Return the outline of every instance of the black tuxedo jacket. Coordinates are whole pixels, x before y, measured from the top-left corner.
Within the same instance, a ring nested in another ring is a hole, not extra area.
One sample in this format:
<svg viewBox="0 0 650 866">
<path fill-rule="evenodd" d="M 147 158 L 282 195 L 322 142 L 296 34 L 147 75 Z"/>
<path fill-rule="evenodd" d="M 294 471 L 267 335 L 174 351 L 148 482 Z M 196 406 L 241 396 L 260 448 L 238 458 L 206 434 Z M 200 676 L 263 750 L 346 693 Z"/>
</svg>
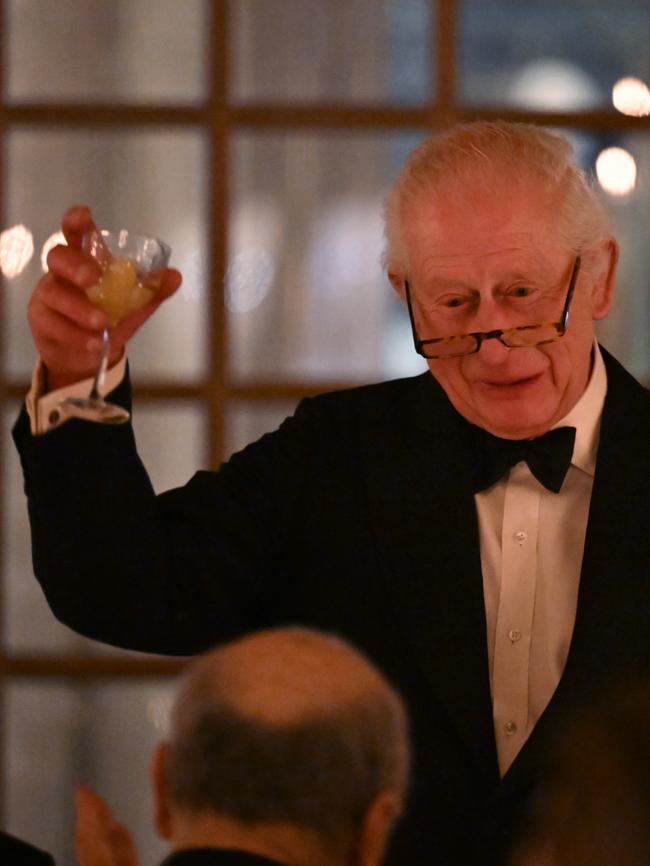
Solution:
<svg viewBox="0 0 650 866">
<path fill-rule="evenodd" d="M 240 850 L 216 848 L 193 848 L 175 852 L 167 857 L 160 866 L 283 866 L 277 861 Z"/>
<path fill-rule="evenodd" d="M 4 866 L 54 866 L 54 860 L 50 854 L 20 839 L 0 831 L 0 863 Z"/>
<path fill-rule="evenodd" d="M 453 864 L 502 862 L 528 802 L 543 776 L 548 738 L 560 725 L 563 713 L 620 677 L 650 670 L 650 395 L 605 352 L 608 383 L 573 638 L 563 678 L 535 730 L 503 780 L 499 779 L 493 730 L 477 518 L 469 477 L 465 426 L 430 374 L 308 399 L 281 428 L 233 457 L 219 472 L 200 472 L 184 487 L 155 497 L 136 452 L 130 427 L 106 427 L 74 421 L 41 437 L 31 437 L 24 413 L 14 429 L 24 468 L 32 527 L 34 569 L 55 614 L 72 628 L 99 640 L 143 651 L 190 654 L 248 630 L 285 623 L 303 623 L 339 633 L 364 650 L 402 691 L 411 712 L 415 757 L 410 808 L 395 837 L 389 864 Z"/>
</svg>

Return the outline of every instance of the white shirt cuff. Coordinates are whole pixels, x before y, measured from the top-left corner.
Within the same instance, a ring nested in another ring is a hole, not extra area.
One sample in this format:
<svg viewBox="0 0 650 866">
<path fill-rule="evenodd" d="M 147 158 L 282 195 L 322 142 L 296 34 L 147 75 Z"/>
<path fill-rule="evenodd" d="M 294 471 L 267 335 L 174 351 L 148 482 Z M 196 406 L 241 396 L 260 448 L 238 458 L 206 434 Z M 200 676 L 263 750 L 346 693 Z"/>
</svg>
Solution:
<svg viewBox="0 0 650 866">
<path fill-rule="evenodd" d="M 92 377 L 57 390 L 45 393 L 46 370 L 40 358 L 34 367 L 30 390 L 25 399 L 26 408 L 30 419 L 30 427 L 33 435 L 41 435 L 62 424 L 73 415 L 69 408 L 61 402 L 70 397 L 87 397 L 92 387 L 93 381 Z M 115 389 L 123 381 L 126 371 L 126 354 L 115 365 L 107 371 L 104 383 L 100 390 L 102 397 Z M 100 421 L 100 416 L 84 412 L 84 419 Z"/>
</svg>

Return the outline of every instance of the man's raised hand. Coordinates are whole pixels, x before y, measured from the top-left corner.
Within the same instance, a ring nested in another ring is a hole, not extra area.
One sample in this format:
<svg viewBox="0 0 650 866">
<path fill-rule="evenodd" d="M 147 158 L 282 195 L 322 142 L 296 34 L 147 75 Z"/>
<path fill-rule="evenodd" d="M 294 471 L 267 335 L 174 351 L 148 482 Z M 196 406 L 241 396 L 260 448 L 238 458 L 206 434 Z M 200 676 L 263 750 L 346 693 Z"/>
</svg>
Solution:
<svg viewBox="0 0 650 866">
<path fill-rule="evenodd" d="M 93 259 L 82 247 L 84 236 L 96 229 L 91 212 L 86 206 L 76 206 L 69 209 L 63 217 L 62 228 L 67 245 L 59 245 L 50 250 L 47 258 L 48 270 L 36 285 L 28 306 L 28 319 L 36 347 L 47 371 L 47 389 L 53 390 L 94 375 L 101 346 L 101 331 L 108 324 L 106 314 L 87 298 L 85 290 L 96 284 L 100 276 L 100 269 Z M 111 352 L 108 365 L 113 365 L 122 355 L 125 344 L 166 298 L 170 297 L 180 286 L 182 278 L 177 270 L 168 268 L 164 271 L 160 287 L 149 304 L 126 318 L 111 331 Z"/>
</svg>

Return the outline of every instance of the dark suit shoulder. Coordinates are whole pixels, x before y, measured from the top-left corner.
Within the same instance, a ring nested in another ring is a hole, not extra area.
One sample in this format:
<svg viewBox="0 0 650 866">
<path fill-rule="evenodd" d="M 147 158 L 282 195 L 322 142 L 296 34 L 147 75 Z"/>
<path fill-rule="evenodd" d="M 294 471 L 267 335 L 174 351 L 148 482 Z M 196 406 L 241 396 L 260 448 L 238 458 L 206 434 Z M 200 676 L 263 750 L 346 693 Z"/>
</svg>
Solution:
<svg viewBox="0 0 650 866">
<path fill-rule="evenodd" d="M 10 866 L 54 866 L 54 860 L 51 855 L 33 845 L 6 833 L 0 831 L 0 863 Z"/>
<path fill-rule="evenodd" d="M 417 376 L 393 380 L 331 392 L 324 393 L 302 400 L 296 410 L 294 417 L 299 424 L 310 425 L 310 435 L 333 435 L 335 442 L 340 436 L 346 439 L 359 435 L 363 438 L 380 434 L 387 437 L 387 442 L 393 441 L 393 436 L 416 428 L 440 423 L 450 419 L 456 415 L 444 392 L 428 371 Z"/>
<path fill-rule="evenodd" d="M 606 367 L 608 379 L 608 402 L 614 402 L 616 408 L 623 403 L 632 404 L 636 409 L 650 413 L 650 391 L 639 382 L 617 359 L 601 346 L 600 350 Z"/>
<path fill-rule="evenodd" d="M 419 375 L 369 384 L 323 393 L 306 399 L 300 403 L 309 403 L 318 408 L 339 408 L 343 410 L 354 410 L 358 408 L 368 408 L 374 406 L 385 407 L 427 394 L 436 399 L 444 398 L 444 393 L 428 371 Z"/>
<path fill-rule="evenodd" d="M 634 466 L 632 479 L 641 485 L 647 485 L 648 449 L 647 441 L 650 434 L 650 393 L 615 359 L 605 350 L 601 349 L 606 366 L 608 381 L 601 426 L 601 441 L 599 449 L 599 466 L 602 472 L 603 463 L 623 467 L 629 464 Z"/>
<path fill-rule="evenodd" d="M 161 866 L 283 866 L 279 862 L 242 850 L 211 848 L 204 847 L 181 850 L 173 853 L 164 860 Z"/>
<path fill-rule="evenodd" d="M 328 459 L 348 463 L 358 458 L 362 440 L 374 435 L 381 435 L 392 441 L 391 430 L 395 432 L 411 427 L 413 422 L 428 407 L 429 412 L 434 402 L 448 402 L 430 374 L 426 373 L 419 376 L 338 390 L 303 398 L 292 415 L 286 418 L 276 430 L 266 434 L 234 455 L 221 468 L 221 479 L 228 479 L 232 474 L 253 469 L 254 476 L 258 478 L 275 468 L 282 477 L 290 476 L 295 482 L 299 476 L 307 477 L 312 471 L 322 477 L 322 461 Z M 204 483 L 214 483 L 214 472 L 198 473 Z M 437 401 L 437 390 L 443 395 L 442 401 Z"/>
</svg>

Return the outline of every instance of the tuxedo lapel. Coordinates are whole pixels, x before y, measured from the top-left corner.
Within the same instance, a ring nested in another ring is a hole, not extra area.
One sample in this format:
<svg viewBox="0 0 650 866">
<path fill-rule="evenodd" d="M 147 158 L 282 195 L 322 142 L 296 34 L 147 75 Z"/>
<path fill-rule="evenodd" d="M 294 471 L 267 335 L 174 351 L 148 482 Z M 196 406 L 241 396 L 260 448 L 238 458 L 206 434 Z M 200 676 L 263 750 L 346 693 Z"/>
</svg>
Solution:
<svg viewBox="0 0 650 866">
<path fill-rule="evenodd" d="M 650 536 L 647 531 L 650 511 L 650 395 L 612 358 L 603 353 L 607 363 L 608 377 L 608 394 L 604 408 L 599 449 L 585 547 L 574 633 L 566 671 L 569 683 L 585 679 L 584 668 L 592 668 L 593 686 L 621 667 L 634 667 L 635 661 L 645 668 L 650 661 Z"/>
<path fill-rule="evenodd" d="M 454 729 L 486 777 L 493 778 L 497 774 L 486 645 L 486 631 L 476 511 L 470 486 L 466 434 L 459 418 L 429 373 L 412 382 L 405 399 L 391 406 L 390 410 L 374 405 L 367 411 L 362 444 L 372 513 L 378 541 L 386 557 L 387 591 L 392 597 L 396 617 L 401 620 L 407 641 L 413 648 L 413 664 L 422 666 L 437 700 L 443 706 Z"/>
<path fill-rule="evenodd" d="M 647 529 L 650 510 L 650 395 L 605 351 L 601 350 L 607 366 L 608 390 L 603 412 L 598 454 L 586 536 L 575 625 L 565 670 L 552 699 L 504 780 L 504 788 L 509 789 L 526 784 L 539 764 L 561 716 L 574 706 L 584 703 L 619 679 L 640 674 L 650 675 L 650 534 Z"/>
</svg>

